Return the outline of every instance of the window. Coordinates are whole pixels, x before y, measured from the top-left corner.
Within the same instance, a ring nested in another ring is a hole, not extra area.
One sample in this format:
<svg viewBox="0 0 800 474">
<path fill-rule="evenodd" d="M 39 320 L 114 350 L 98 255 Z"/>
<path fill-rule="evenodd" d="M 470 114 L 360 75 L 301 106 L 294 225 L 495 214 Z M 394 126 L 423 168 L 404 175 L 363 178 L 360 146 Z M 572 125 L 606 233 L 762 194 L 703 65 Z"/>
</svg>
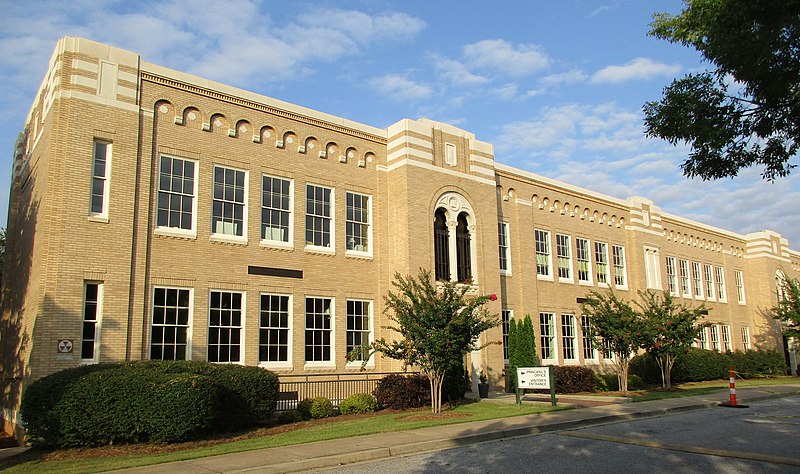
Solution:
<svg viewBox="0 0 800 474">
<path fill-rule="evenodd" d="M 621 288 L 627 287 L 625 256 L 624 247 L 616 245 L 612 245 L 612 257 L 613 261 L 615 286 Z"/>
<path fill-rule="evenodd" d="M 346 247 L 348 251 L 362 252 L 366 253 L 371 251 L 370 242 L 371 238 L 370 223 L 371 219 L 370 214 L 370 196 L 350 192 L 346 192 Z"/>
<path fill-rule="evenodd" d="M 735 280 L 737 291 L 738 304 L 745 304 L 745 295 L 743 278 L 743 274 L 741 270 L 735 270 Z"/>
<path fill-rule="evenodd" d="M 722 346 L 727 352 L 732 352 L 732 343 L 730 329 L 730 325 L 721 325 Z"/>
<path fill-rule="evenodd" d="M 450 281 L 449 251 L 449 231 L 447 225 L 445 213 L 443 209 L 437 209 L 435 213 L 434 228 L 435 279 L 439 280 Z"/>
<path fill-rule="evenodd" d="M 187 360 L 189 355 L 189 329 L 191 310 L 191 290 L 187 289 L 155 287 L 153 291 L 153 309 L 150 350 L 150 359 L 157 360 Z"/>
<path fill-rule="evenodd" d="M 701 268 L 701 264 L 698 262 L 692 262 L 692 276 L 694 292 L 694 297 L 702 299 L 704 295 L 702 281 Z"/>
<path fill-rule="evenodd" d="M 667 273 L 668 287 L 670 294 L 674 295 L 678 295 L 676 267 L 676 261 L 674 257 L 669 257 L 669 255 L 666 259 L 666 267 Z"/>
<path fill-rule="evenodd" d="M 509 224 L 505 222 L 498 222 L 498 229 L 499 253 L 499 261 L 501 274 L 511 275 L 511 267 L 509 243 Z"/>
<path fill-rule="evenodd" d="M 612 349 L 611 343 L 607 340 L 603 339 L 603 358 L 607 360 L 613 360 L 615 355 Z"/>
<path fill-rule="evenodd" d="M 647 288 L 651 289 L 662 290 L 660 264 L 659 249 L 652 247 L 644 246 L 645 257 L 646 283 Z"/>
<path fill-rule="evenodd" d="M 215 291 L 210 291 L 208 343 L 208 362 L 237 363 L 241 362 L 241 350 L 242 340 L 241 335 L 244 315 L 243 308 L 244 294 L 237 292 Z"/>
<path fill-rule="evenodd" d="M 720 350 L 719 341 L 719 325 L 710 325 L 710 334 L 711 350 L 718 351 Z"/>
<path fill-rule="evenodd" d="M 576 350 L 576 339 L 575 316 L 571 314 L 561 314 L 562 332 L 562 355 L 564 360 L 573 360 L 577 359 Z"/>
<path fill-rule="evenodd" d="M 679 265 L 679 270 L 681 290 L 681 294 L 685 297 L 690 298 L 692 294 L 690 285 L 689 268 L 688 261 L 683 259 L 678 261 Z"/>
<path fill-rule="evenodd" d="M 750 340 L 749 327 L 744 325 L 741 329 L 742 348 L 746 351 L 751 349 Z"/>
<path fill-rule="evenodd" d="M 554 313 L 540 313 L 540 338 L 541 354 L 542 360 L 554 360 L 556 356 L 555 340 Z"/>
<path fill-rule="evenodd" d="M 195 162 L 167 156 L 161 156 L 160 161 L 159 183 L 157 203 L 157 227 L 174 229 L 180 232 L 184 231 L 193 232 L 195 228 L 196 192 L 196 181 L 197 167 Z"/>
<path fill-rule="evenodd" d="M 571 241 L 570 236 L 561 234 L 556 234 L 556 249 L 558 272 L 558 276 L 560 280 L 572 281 L 571 268 Z"/>
<path fill-rule="evenodd" d="M 708 344 L 707 333 L 707 329 L 704 327 L 699 333 L 698 344 L 700 348 L 705 349 L 709 349 Z"/>
<path fill-rule="evenodd" d="M 460 213 L 457 218 L 456 233 L 457 281 L 464 283 L 472 283 L 471 249 L 471 237 L 469 227 L 467 221 L 467 215 L 464 213 Z"/>
<path fill-rule="evenodd" d="M 509 359 L 508 350 L 509 350 L 508 343 L 508 339 L 510 319 L 514 318 L 513 317 L 513 311 L 511 310 L 503 309 L 501 313 L 502 337 L 504 359 L 507 363 Z"/>
<path fill-rule="evenodd" d="M 594 338 L 591 324 L 590 317 L 582 314 L 581 319 L 582 344 L 583 350 L 583 356 L 584 360 L 597 360 L 597 351 L 593 343 Z"/>
<path fill-rule="evenodd" d="M 714 266 L 716 282 L 717 290 L 717 297 L 720 302 L 726 302 L 727 299 L 725 285 L 724 271 L 722 267 L 718 266 Z"/>
<path fill-rule="evenodd" d="M 589 240 L 582 238 L 576 238 L 576 249 L 577 271 L 578 279 L 579 283 L 588 284 L 592 283 L 590 259 Z"/>
<path fill-rule="evenodd" d="M 260 294 L 259 342 L 259 363 L 264 363 L 268 365 L 286 365 L 290 362 L 291 346 L 290 328 L 291 306 L 290 295 Z"/>
<path fill-rule="evenodd" d="M 306 189 L 306 245 L 312 247 L 325 248 L 332 249 L 333 194 L 333 190 L 328 188 L 311 184 L 307 184 Z"/>
<path fill-rule="evenodd" d="M 305 302 L 305 361 L 310 363 L 319 362 L 332 362 L 332 347 L 333 343 L 332 339 L 333 323 L 332 312 L 333 310 L 332 299 L 326 298 L 306 297 Z"/>
<path fill-rule="evenodd" d="M 288 243 L 292 243 L 292 192 L 293 184 L 291 180 L 263 175 L 262 180 L 261 238 L 262 241 Z"/>
<path fill-rule="evenodd" d="M 247 175 L 245 171 L 219 166 L 214 166 L 212 212 L 212 234 L 243 237 L 246 226 L 246 193 Z"/>
<path fill-rule="evenodd" d="M 551 277 L 550 268 L 550 235 L 549 231 L 546 231 L 535 229 L 535 240 L 536 262 L 537 276 L 542 277 Z"/>
<path fill-rule="evenodd" d="M 705 283 L 705 287 L 707 294 L 708 299 L 712 300 L 715 298 L 713 274 L 712 271 L 712 266 L 707 264 L 703 266 Z"/>
<path fill-rule="evenodd" d="M 92 171 L 91 202 L 90 207 L 90 216 L 107 216 L 109 196 L 108 187 L 110 172 L 111 144 L 106 142 L 95 140 L 94 145 Z"/>
<path fill-rule="evenodd" d="M 84 285 L 84 301 L 81 346 L 81 361 L 85 363 L 97 362 L 99 349 L 99 339 L 100 325 L 102 310 L 102 283 L 96 282 L 86 282 Z"/>
<path fill-rule="evenodd" d="M 348 300 L 347 304 L 346 325 L 346 350 L 348 354 L 359 348 L 363 349 L 353 361 L 363 361 L 365 357 L 369 356 L 367 349 L 372 339 L 371 336 L 372 327 L 371 320 L 371 301 Z"/>
<path fill-rule="evenodd" d="M 595 242 L 595 266 L 598 285 L 608 285 L 609 277 L 608 257 L 607 244 L 602 242 Z"/>
</svg>

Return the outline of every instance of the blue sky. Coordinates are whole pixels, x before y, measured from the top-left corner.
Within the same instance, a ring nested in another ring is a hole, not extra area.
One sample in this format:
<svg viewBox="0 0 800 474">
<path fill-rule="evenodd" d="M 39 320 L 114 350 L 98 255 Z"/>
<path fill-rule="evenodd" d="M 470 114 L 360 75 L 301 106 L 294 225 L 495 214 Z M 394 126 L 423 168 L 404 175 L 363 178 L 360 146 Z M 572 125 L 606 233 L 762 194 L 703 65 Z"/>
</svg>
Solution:
<svg viewBox="0 0 800 474">
<path fill-rule="evenodd" d="M 464 1 L 396 1 L 384 0 L 320 1 L 218 0 L 214 1 L 40 0 L 26 2 L 0 0 L 0 153 L 7 158 L 0 170 L 0 222 L 5 223 L 13 146 L 43 77 L 57 39 L 66 35 L 79 36 L 138 52 L 144 60 L 381 128 L 402 119 L 425 117 L 454 124 L 495 145 L 496 161 L 616 197 L 646 196 L 663 210 L 743 234 L 769 228 L 788 238 L 793 248 L 800 248 L 800 174 L 772 183 L 762 181 L 759 169 L 744 170 L 738 178 L 709 182 L 684 178 L 679 167 L 689 150 L 644 137 L 641 108 L 645 101 L 659 99 L 662 90 L 674 77 L 707 68 L 695 51 L 646 36 L 654 12 L 679 13 L 681 1 L 590 0 Z"/>
</svg>

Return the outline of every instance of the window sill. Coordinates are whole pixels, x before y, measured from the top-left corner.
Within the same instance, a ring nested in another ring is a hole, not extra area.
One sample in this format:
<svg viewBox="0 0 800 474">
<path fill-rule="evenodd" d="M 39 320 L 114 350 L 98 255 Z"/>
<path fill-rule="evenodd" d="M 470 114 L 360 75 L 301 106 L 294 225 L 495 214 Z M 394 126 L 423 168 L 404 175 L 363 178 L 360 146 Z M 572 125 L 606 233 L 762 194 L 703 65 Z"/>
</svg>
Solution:
<svg viewBox="0 0 800 474">
<path fill-rule="evenodd" d="M 508 270 L 500 270 L 500 274 L 501 276 L 510 277 L 512 276 L 512 272 Z"/>
<path fill-rule="evenodd" d="M 574 283 L 574 280 L 571 278 L 560 278 L 558 279 L 559 283 L 572 284 Z"/>
<path fill-rule="evenodd" d="M 209 242 L 214 242 L 231 244 L 242 245 L 247 245 L 247 236 L 233 236 L 222 234 L 211 234 L 209 238 Z"/>
<path fill-rule="evenodd" d="M 538 275 L 537 273 L 537 279 L 542 281 L 546 281 L 553 282 L 554 280 L 552 276 L 548 276 Z"/>
<path fill-rule="evenodd" d="M 624 291 L 628 291 L 629 289 L 627 285 L 623 286 L 615 286 L 615 289 L 618 290 Z"/>
<path fill-rule="evenodd" d="M 306 362 L 304 365 L 303 370 L 327 370 L 336 371 L 336 365 L 326 361 L 327 362 Z"/>
<path fill-rule="evenodd" d="M 598 282 L 597 285 L 600 288 L 610 288 L 609 284 L 608 283 L 604 283 Z"/>
<path fill-rule="evenodd" d="M 355 361 L 353 362 L 348 362 L 345 367 L 348 370 L 358 371 L 362 369 L 362 361 Z M 367 364 L 363 365 L 363 369 L 374 369 L 375 365 L 374 360 L 371 359 Z"/>
<path fill-rule="evenodd" d="M 107 215 L 99 214 L 91 214 L 87 216 L 87 220 L 91 222 L 103 223 L 107 223 L 110 221 L 109 220 Z"/>
<path fill-rule="evenodd" d="M 582 286 L 590 286 L 588 287 L 594 286 L 592 281 L 579 281 L 578 284 Z"/>
<path fill-rule="evenodd" d="M 364 260 L 373 260 L 373 256 L 372 253 L 348 250 L 344 253 L 346 257 Z"/>
<path fill-rule="evenodd" d="M 196 240 L 196 231 L 189 231 L 166 227 L 158 227 L 154 229 L 154 234 L 169 237 L 192 240 Z"/>
<path fill-rule="evenodd" d="M 293 371 L 293 365 L 290 363 L 287 364 L 285 363 L 263 362 L 259 362 L 258 366 L 266 369 L 284 372 L 289 372 Z"/>
<path fill-rule="evenodd" d="M 307 253 L 311 253 L 327 255 L 335 255 L 335 249 L 332 247 L 307 246 L 306 246 L 304 250 Z"/>
<path fill-rule="evenodd" d="M 285 250 L 294 250 L 294 245 L 290 242 L 277 241 L 269 240 L 261 240 L 258 245 L 263 248 L 269 248 Z"/>
</svg>

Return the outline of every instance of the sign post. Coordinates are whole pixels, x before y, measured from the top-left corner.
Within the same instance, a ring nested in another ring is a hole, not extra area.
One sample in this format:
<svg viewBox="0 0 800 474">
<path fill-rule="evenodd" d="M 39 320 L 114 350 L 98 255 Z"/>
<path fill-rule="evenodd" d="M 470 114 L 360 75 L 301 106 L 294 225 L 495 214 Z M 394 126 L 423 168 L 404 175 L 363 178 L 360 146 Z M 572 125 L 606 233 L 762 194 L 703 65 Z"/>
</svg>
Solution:
<svg viewBox="0 0 800 474">
<path fill-rule="evenodd" d="M 551 365 L 546 367 L 539 367 L 517 368 L 517 387 L 516 391 L 517 399 L 517 404 L 521 404 L 520 393 L 520 389 L 550 389 L 551 401 L 552 406 L 556 406 L 556 401 L 554 377 L 554 366 Z"/>
</svg>

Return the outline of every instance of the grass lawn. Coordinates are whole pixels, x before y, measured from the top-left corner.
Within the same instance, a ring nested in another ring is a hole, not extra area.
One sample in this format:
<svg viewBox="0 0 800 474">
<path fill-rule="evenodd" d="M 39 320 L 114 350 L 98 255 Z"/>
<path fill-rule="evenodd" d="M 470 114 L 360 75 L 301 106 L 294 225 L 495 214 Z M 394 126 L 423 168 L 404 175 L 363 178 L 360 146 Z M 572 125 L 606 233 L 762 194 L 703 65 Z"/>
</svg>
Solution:
<svg viewBox="0 0 800 474">
<path fill-rule="evenodd" d="M 634 402 L 665 399 L 708 394 L 721 390 L 720 389 L 729 389 L 729 380 L 714 380 L 716 381 L 691 382 L 673 385 L 673 389 L 669 391 L 655 389 L 632 392 Z M 784 377 L 778 377 L 747 379 L 736 380 L 736 387 L 746 387 L 776 385 L 799 382 L 797 377 L 786 376 Z"/>
<path fill-rule="evenodd" d="M 137 445 L 52 451 L 31 450 L 4 463 L 0 461 L 0 468 L 10 473 L 20 472 L 55 473 L 59 474 L 96 472 L 155 464 L 259 449 L 393 431 L 401 431 L 429 427 L 539 413 L 561 409 L 545 405 L 523 405 L 487 403 L 468 403 L 446 410 L 441 416 L 432 416 L 426 411 L 410 411 L 401 413 L 341 416 L 325 420 L 316 420 L 254 431 L 230 438 L 173 445 Z"/>
</svg>

